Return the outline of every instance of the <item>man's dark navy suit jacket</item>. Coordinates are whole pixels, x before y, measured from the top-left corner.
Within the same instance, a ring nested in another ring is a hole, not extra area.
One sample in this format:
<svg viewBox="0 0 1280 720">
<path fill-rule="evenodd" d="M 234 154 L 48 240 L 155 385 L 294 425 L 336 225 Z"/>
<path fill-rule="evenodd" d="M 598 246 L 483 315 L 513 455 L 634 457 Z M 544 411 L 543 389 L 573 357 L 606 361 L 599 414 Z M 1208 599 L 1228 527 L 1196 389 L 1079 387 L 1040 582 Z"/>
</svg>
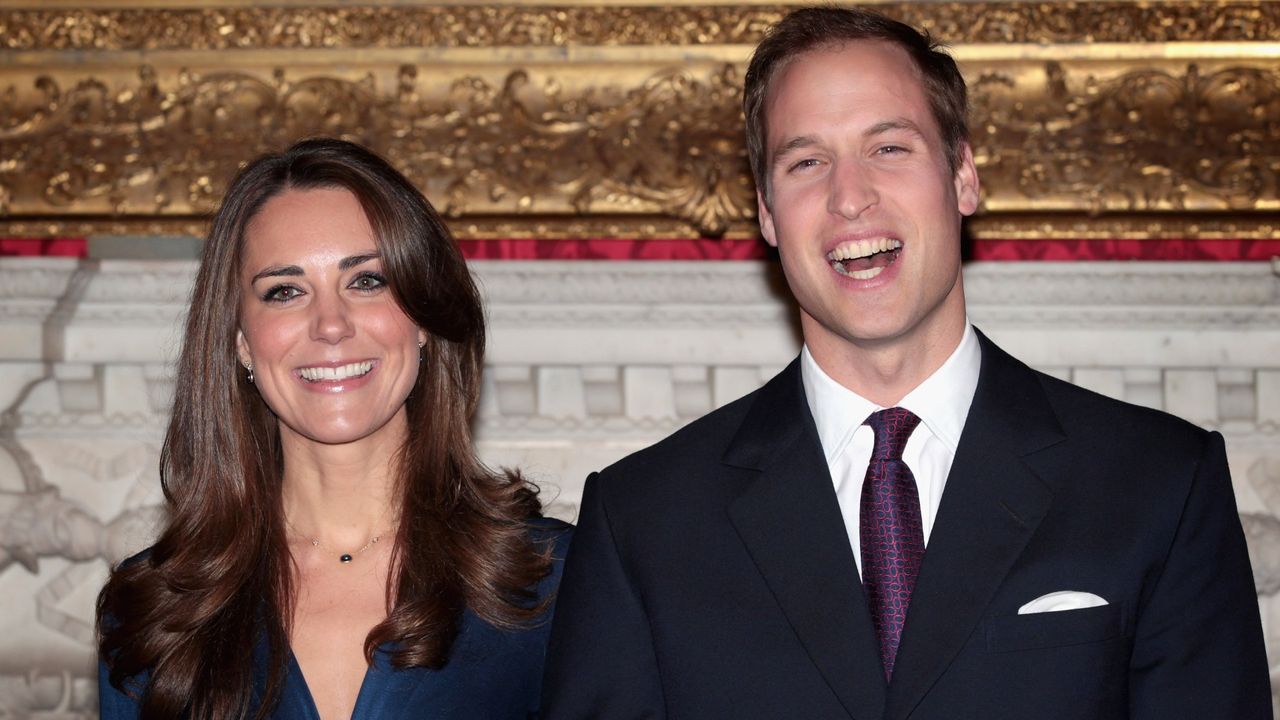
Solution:
<svg viewBox="0 0 1280 720">
<path fill-rule="evenodd" d="M 1057 719 L 1248 720 L 1271 717 L 1269 682 L 1255 593 L 1221 437 L 1168 415 L 1112 400 L 1030 370 L 983 337 L 980 379 L 919 573 L 891 683 L 883 677 L 872 622 L 796 362 L 761 389 L 589 479 L 557 604 L 543 697 L 547 720 L 635 718 L 857 720 Z M 1106 599 L 1106 606 L 1019 616 L 1023 604 L 1054 591 L 1088 592 Z"/>
</svg>

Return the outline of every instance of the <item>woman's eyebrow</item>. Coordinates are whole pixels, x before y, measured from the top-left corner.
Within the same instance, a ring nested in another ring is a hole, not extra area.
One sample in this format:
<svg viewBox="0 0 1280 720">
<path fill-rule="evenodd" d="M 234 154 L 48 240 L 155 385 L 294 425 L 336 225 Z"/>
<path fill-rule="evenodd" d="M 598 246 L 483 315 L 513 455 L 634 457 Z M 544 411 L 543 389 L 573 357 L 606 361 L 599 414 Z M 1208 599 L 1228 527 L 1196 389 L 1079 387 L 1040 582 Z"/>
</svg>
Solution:
<svg viewBox="0 0 1280 720">
<path fill-rule="evenodd" d="M 338 266 L 339 270 L 344 271 L 380 257 L 378 253 L 375 252 L 347 257 L 338 262 Z"/>
<path fill-rule="evenodd" d="M 275 266 L 266 268 L 255 275 L 251 280 L 251 284 L 263 278 L 269 277 L 288 276 L 300 276 L 304 275 L 304 271 L 298 266 L 292 264 L 287 266 Z"/>
<path fill-rule="evenodd" d="M 265 269 L 258 273 L 251 279 L 252 284 L 263 278 L 270 277 L 293 276 L 301 276 L 306 275 L 300 266 L 293 265 L 273 266 Z M 379 253 L 368 253 L 344 258 L 338 262 L 338 270 L 345 271 L 380 257 Z"/>
</svg>

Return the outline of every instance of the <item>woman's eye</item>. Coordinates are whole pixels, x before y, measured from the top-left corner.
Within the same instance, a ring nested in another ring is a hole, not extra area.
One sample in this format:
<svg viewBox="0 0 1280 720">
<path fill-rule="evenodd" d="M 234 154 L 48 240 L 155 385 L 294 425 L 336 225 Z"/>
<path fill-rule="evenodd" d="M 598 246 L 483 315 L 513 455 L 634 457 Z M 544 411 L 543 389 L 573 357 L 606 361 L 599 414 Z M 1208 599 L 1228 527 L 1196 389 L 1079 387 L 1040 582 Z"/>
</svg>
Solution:
<svg viewBox="0 0 1280 720">
<path fill-rule="evenodd" d="M 379 289 L 386 285 L 386 280 L 381 274 L 370 272 L 359 274 L 351 283 L 351 287 L 357 290 L 364 291 L 371 291 Z"/>
<path fill-rule="evenodd" d="M 288 285 L 277 285 L 266 291 L 262 296 L 262 300 L 269 302 L 286 302 L 295 298 L 302 294 L 301 290 L 294 286 Z"/>
</svg>

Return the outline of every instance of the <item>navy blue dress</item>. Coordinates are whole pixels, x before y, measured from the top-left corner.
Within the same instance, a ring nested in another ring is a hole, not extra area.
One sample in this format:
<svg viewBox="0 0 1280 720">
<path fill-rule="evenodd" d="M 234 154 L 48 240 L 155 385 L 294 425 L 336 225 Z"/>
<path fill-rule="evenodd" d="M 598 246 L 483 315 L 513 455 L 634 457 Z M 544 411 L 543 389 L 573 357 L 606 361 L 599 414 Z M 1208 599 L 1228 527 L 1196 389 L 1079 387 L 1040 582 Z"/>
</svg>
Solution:
<svg viewBox="0 0 1280 720">
<path fill-rule="evenodd" d="M 466 611 L 448 663 L 440 671 L 421 668 L 393 669 L 385 646 L 374 653 L 374 662 L 366 672 L 352 715 L 352 720 L 386 720 L 402 718 L 453 720 L 537 718 L 544 659 L 552 613 L 552 608 L 530 628 L 516 631 L 498 629 Z M 553 543 L 551 572 L 537 586 L 538 597 L 543 599 L 554 592 L 559 583 L 573 527 L 555 519 L 531 520 L 531 534 L 537 546 Z M 290 654 L 287 678 L 272 718 L 279 720 L 319 720 L 319 715 L 299 667 Z M 99 662 L 100 713 L 102 720 L 136 720 L 139 709 L 137 701 L 109 684 L 106 665 Z M 255 654 L 255 678 L 265 682 L 265 644 Z M 261 685 L 255 685 L 255 697 L 262 691 Z"/>
</svg>

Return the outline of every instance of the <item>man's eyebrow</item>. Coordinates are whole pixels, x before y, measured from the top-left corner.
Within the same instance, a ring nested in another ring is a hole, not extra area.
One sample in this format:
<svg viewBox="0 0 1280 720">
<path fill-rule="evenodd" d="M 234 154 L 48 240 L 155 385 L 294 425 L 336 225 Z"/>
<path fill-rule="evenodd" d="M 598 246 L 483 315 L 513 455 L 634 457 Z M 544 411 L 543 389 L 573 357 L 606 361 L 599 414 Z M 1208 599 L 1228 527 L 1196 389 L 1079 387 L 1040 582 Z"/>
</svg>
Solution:
<svg viewBox="0 0 1280 720">
<path fill-rule="evenodd" d="M 864 132 L 864 136 L 871 137 L 895 130 L 903 130 L 918 135 L 923 136 L 921 129 L 913 122 L 903 119 L 893 119 L 884 121 L 877 123 L 869 128 Z"/>
<path fill-rule="evenodd" d="M 338 267 L 340 271 L 345 271 L 380 257 L 379 253 L 376 252 L 346 257 L 339 261 Z"/>
<path fill-rule="evenodd" d="M 298 266 L 292 264 L 287 266 L 274 266 L 266 268 L 255 275 L 251 280 L 251 284 L 256 283 L 258 280 L 269 277 L 294 276 L 300 276 L 304 275 L 304 271 Z"/>
<path fill-rule="evenodd" d="M 807 148 L 816 144 L 816 140 L 810 136 L 795 136 L 782 143 L 773 150 L 772 157 L 776 164 L 777 159 L 785 156 L 799 149 Z"/>
</svg>

